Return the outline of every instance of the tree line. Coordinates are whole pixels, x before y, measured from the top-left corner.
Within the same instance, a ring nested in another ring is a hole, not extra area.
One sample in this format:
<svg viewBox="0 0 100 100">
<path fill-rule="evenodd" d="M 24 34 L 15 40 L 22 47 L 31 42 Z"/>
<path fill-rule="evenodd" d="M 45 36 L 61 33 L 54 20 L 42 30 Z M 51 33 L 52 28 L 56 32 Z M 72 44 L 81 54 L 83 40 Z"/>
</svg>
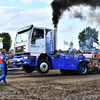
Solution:
<svg viewBox="0 0 100 100">
<path fill-rule="evenodd" d="M 3 48 L 7 50 L 5 51 L 9 51 L 9 50 L 12 45 L 12 40 L 10 34 L 7 32 L 2 32 L 1 34 L 0 32 L 0 37 L 3 38 L 2 44 L 3 42 Z"/>
<path fill-rule="evenodd" d="M 82 50 L 83 48 L 83 52 L 86 48 L 86 50 L 91 50 L 93 47 L 93 42 L 97 43 L 99 46 L 99 38 L 98 40 L 99 31 L 95 31 L 97 30 L 94 28 L 93 29 L 90 27 L 85 27 L 87 28 L 83 29 L 83 31 L 79 33 L 78 37 L 79 41 L 79 46 Z"/>
</svg>

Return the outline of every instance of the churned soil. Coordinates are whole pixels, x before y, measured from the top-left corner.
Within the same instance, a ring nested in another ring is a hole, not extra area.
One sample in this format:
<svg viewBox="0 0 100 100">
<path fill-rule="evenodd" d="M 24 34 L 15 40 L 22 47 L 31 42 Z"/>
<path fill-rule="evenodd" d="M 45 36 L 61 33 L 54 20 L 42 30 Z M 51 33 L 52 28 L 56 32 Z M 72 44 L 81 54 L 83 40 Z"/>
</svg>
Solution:
<svg viewBox="0 0 100 100">
<path fill-rule="evenodd" d="M 38 73 L 35 71 L 32 73 L 28 73 L 30 74 L 23 72 L 25 71 L 9 71 L 7 77 L 6 77 L 8 85 L 3 85 L 2 81 L 1 83 L 0 81 L 0 100 L 100 100 L 100 74 L 98 73 L 94 73 L 87 75 L 61 75 L 60 71 L 58 70 L 54 70 L 52 71 L 51 71 L 47 74 L 46 75 L 42 75 Z"/>
</svg>

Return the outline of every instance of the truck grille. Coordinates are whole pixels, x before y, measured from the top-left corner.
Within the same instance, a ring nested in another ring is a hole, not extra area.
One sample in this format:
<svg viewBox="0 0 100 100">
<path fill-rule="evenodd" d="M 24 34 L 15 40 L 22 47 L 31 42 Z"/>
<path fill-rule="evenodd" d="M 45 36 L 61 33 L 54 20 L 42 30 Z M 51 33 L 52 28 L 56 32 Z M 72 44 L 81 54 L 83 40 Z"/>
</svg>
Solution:
<svg viewBox="0 0 100 100">
<path fill-rule="evenodd" d="M 24 46 L 19 46 L 21 47 L 16 47 L 15 49 L 15 53 L 25 52 L 24 51 Z"/>
</svg>

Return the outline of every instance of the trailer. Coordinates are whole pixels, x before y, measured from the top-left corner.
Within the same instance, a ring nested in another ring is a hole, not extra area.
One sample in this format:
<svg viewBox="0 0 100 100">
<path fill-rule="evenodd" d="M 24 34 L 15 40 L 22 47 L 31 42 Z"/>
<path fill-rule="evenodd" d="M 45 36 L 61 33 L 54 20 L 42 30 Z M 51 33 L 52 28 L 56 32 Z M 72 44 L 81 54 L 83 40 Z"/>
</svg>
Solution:
<svg viewBox="0 0 100 100">
<path fill-rule="evenodd" d="M 62 74 L 66 74 L 71 71 L 75 71 L 79 73 L 81 75 L 85 75 L 89 73 L 89 67 L 90 59 L 85 59 L 85 56 L 81 55 L 75 55 L 63 53 L 57 53 L 56 44 L 56 27 L 54 30 L 49 28 L 41 27 L 37 27 L 33 25 L 29 25 L 29 26 L 19 29 L 16 35 L 14 46 L 15 50 L 15 55 L 13 61 L 14 65 L 18 67 L 22 66 L 24 71 L 28 73 L 30 73 L 36 70 L 40 73 L 43 74 L 45 74 L 49 72 L 49 70 L 59 69 L 60 70 Z"/>
</svg>

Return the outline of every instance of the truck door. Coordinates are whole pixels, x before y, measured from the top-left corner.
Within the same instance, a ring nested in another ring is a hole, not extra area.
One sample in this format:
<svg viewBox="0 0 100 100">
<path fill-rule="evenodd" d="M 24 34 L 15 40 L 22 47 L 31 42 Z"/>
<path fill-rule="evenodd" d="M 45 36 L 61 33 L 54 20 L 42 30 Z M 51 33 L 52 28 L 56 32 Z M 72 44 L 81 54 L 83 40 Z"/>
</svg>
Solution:
<svg viewBox="0 0 100 100">
<path fill-rule="evenodd" d="M 44 29 L 34 28 L 31 38 L 30 52 L 34 54 L 32 55 L 39 55 L 39 54 L 44 52 L 45 48 L 45 42 L 44 33 Z"/>
<path fill-rule="evenodd" d="M 52 29 L 47 29 L 45 30 L 46 36 L 46 53 L 49 54 L 53 54 L 54 52 L 54 33 Z"/>
</svg>

